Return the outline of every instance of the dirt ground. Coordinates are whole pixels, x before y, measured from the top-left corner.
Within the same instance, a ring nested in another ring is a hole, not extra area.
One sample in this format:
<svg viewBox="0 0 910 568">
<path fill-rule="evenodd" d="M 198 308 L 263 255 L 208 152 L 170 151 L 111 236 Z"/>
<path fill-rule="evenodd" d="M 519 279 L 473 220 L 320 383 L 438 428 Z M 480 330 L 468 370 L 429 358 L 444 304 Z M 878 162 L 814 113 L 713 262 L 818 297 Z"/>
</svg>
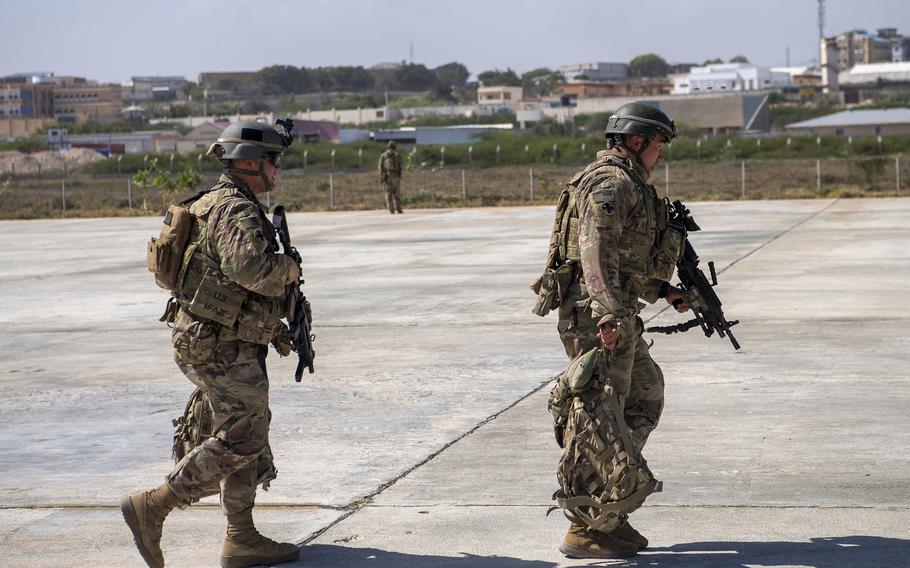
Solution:
<svg viewBox="0 0 910 568">
<path fill-rule="evenodd" d="M 659 194 L 686 200 L 761 199 L 866 196 L 896 196 L 910 191 L 910 159 L 900 162 L 900 187 L 897 178 L 896 163 L 894 158 L 850 159 L 811 159 L 732 161 L 686 161 L 658 167 L 651 179 Z M 28 175 L 0 178 L 0 218 L 51 218 L 64 216 L 64 194 L 67 216 L 84 216 L 158 215 L 171 203 L 191 192 L 170 193 L 157 189 L 136 187 L 128 176 L 71 174 L 64 180 L 61 172 L 49 175 Z M 508 166 L 484 168 L 451 168 L 405 172 L 402 186 L 404 208 L 430 208 L 544 204 L 553 202 L 564 184 L 581 166 L 576 164 L 561 166 Z M 270 205 L 282 203 L 291 211 L 383 209 L 384 194 L 374 170 L 348 170 L 332 172 L 312 169 L 284 171 L 278 190 L 263 200 Z M 211 183 L 215 178 L 208 174 L 203 183 Z"/>
</svg>

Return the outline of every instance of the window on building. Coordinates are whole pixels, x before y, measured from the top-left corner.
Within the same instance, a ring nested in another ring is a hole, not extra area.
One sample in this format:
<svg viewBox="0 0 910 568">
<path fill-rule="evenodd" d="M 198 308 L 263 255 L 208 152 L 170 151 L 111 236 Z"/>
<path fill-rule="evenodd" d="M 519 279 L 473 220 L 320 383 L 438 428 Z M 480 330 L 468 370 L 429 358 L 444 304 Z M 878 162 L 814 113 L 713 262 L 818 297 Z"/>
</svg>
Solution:
<svg viewBox="0 0 910 568">
<path fill-rule="evenodd" d="M 503 99 L 506 100 L 510 100 L 511 98 L 511 94 L 510 92 L 507 92 L 503 93 Z"/>
<path fill-rule="evenodd" d="M 876 135 L 880 135 L 881 133 L 881 128 L 880 126 L 876 126 L 875 129 L 875 133 Z"/>
<path fill-rule="evenodd" d="M 842 136 L 844 135 L 844 131 L 842 128 L 838 128 L 835 132 L 837 136 Z"/>
</svg>

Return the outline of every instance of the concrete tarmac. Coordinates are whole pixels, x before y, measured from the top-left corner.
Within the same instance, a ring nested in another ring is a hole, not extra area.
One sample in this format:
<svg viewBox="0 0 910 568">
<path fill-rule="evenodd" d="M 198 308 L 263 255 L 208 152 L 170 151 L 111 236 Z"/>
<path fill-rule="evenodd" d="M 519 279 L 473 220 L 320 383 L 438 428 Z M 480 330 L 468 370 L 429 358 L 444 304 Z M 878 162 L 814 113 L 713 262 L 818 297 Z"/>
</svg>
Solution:
<svg viewBox="0 0 910 568">
<path fill-rule="evenodd" d="M 314 307 L 318 372 L 294 384 L 294 359 L 270 356 L 273 449 L 280 474 L 269 492 L 260 494 L 255 516 L 264 534 L 303 544 L 299 566 L 486 566 L 528 568 L 589 564 L 566 559 L 556 549 L 568 523 L 556 512 L 547 517 L 558 454 L 545 404 L 551 380 L 567 363 L 555 330 L 555 317 L 535 318 L 528 284 L 542 269 L 551 222 L 551 207 L 419 211 L 292 214 L 291 233 L 305 260 L 306 292 Z M 591 563 L 622 566 L 817 566 L 907 566 L 910 562 L 910 358 L 910 306 L 904 300 L 910 275 L 910 199 L 694 203 L 691 209 L 704 230 L 691 238 L 703 261 L 716 260 L 719 294 L 743 349 L 735 353 L 728 341 L 696 332 L 654 338 L 652 353 L 666 375 L 666 409 L 644 453 L 665 488 L 632 517 L 634 525 L 651 539 L 651 547 L 631 560 Z M 0 566 L 144 566 L 116 507 L 121 495 L 157 485 L 170 468 L 171 418 L 179 414 L 192 387 L 171 362 L 168 330 L 157 321 L 166 299 L 144 267 L 145 241 L 159 230 L 159 218 L 0 221 Z M 217 566 L 224 521 L 215 498 L 167 518 L 164 545 L 168 566 Z M 644 315 L 656 324 L 683 321 L 664 305 L 648 307 Z"/>
</svg>

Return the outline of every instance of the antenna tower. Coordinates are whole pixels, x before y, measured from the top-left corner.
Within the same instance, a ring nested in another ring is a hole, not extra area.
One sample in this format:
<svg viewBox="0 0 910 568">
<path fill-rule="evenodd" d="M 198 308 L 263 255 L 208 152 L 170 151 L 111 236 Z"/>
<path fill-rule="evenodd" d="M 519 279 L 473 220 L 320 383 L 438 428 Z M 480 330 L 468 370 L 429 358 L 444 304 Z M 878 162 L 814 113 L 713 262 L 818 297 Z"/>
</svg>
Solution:
<svg viewBox="0 0 910 568">
<path fill-rule="evenodd" d="M 825 14 L 825 0 L 818 0 L 818 26 L 819 42 L 824 38 Z"/>
</svg>

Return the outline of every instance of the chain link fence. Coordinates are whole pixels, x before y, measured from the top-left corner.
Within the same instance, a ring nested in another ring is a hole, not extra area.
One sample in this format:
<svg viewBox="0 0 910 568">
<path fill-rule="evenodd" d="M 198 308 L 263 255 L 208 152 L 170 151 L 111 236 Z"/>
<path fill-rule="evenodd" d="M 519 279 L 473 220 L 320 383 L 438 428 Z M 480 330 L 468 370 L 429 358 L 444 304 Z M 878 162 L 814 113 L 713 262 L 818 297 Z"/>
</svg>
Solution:
<svg viewBox="0 0 910 568">
<path fill-rule="evenodd" d="M 694 160 L 672 161 L 659 165 L 650 179 L 661 196 L 693 200 L 795 198 L 904 195 L 910 185 L 910 159 L 890 156 L 808 159 Z M 580 151 L 571 164 L 561 164 L 556 149 L 550 164 L 472 166 L 465 164 L 445 165 L 441 160 L 423 163 L 413 170 L 403 173 L 402 198 L 403 207 L 416 208 L 542 204 L 552 203 L 564 185 L 594 155 Z M 0 218 L 54 218 L 77 216 L 153 215 L 161 214 L 168 205 L 192 193 L 188 190 L 176 192 L 135 185 L 130 174 L 55 171 L 38 174 L 6 175 L 0 182 Z M 385 209 L 385 196 L 376 170 L 368 166 L 340 169 L 305 167 L 283 171 L 276 191 L 261 198 L 267 206 L 282 203 L 291 211 Z M 203 172 L 203 184 L 214 183 L 218 172 Z"/>
</svg>

